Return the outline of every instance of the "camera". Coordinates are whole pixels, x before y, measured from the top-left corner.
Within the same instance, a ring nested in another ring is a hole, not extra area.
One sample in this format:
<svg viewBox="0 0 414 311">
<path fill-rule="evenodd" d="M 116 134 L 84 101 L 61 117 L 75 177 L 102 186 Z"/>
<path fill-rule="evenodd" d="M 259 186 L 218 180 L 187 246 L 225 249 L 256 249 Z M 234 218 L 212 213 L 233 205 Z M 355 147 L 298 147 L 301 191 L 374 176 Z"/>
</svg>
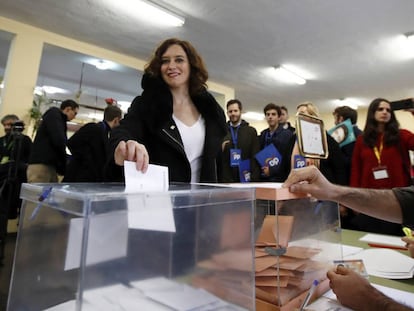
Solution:
<svg viewBox="0 0 414 311">
<path fill-rule="evenodd" d="M 414 99 L 412 98 L 407 98 L 409 99 L 404 99 L 390 102 L 391 106 L 391 109 L 395 111 L 396 110 L 414 109 Z"/>
<path fill-rule="evenodd" d="M 14 134 L 20 134 L 24 131 L 25 127 L 24 121 L 18 120 L 14 122 L 11 127 L 11 133 Z"/>
</svg>

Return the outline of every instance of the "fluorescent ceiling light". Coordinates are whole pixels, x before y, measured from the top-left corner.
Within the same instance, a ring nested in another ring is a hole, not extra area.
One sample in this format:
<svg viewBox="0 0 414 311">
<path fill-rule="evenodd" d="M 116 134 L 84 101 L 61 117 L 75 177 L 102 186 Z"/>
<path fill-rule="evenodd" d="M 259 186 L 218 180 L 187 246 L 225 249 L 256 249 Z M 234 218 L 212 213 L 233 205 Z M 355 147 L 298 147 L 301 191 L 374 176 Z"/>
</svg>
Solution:
<svg viewBox="0 0 414 311">
<path fill-rule="evenodd" d="M 90 119 L 99 120 L 103 120 L 103 113 L 95 112 L 93 113 L 88 113 L 87 118 Z"/>
<path fill-rule="evenodd" d="M 304 85 L 307 81 L 302 77 L 296 73 L 282 65 L 280 65 L 274 67 L 274 73 L 276 78 L 282 81 L 290 83 L 295 83 L 300 85 Z"/>
<path fill-rule="evenodd" d="M 41 96 L 42 95 L 45 93 L 52 94 L 60 93 L 63 94 L 69 93 L 67 90 L 60 88 L 52 86 L 45 85 L 43 86 L 36 86 L 34 90 L 34 94 Z"/>
<path fill-rule="evenodd" d="M 64 89 L 52 86 L 49 86 L 45 85 L 41 87 L 45 92 L 50 94 L 63 93 L 63 94 L 68 93 L 68 91 Z"/>
<path fill-rule="evenodd" d="M 414 45 L 414 32 L 409 32 L 411 33 L 406 33 L 405 35 L 407 40 L 409 43 Z"/>
<path fill-rule="evenodd" d="M 131 104 L 131 102 L 127 101 L 119 101 L 117 102 L 123 112 L 127 112 L 127 111 Z"/>
<path fill-rule="evenodd" d="M 360 100 L 353 98 L 342 98 L 334 101 L 336 106 L 348 106 L 354 109 L 358 109 L 358 107 L 363 106 L 363 104 Z"/>
<path fill-rule="evenodd" d="M 247 112 L 242 114 L 243 119 L 253 120 L 260 121 L 264 120 L 264 115 L 263 113 L 251 112 Z"/>
<path fill-rule="evenodd" d="M 110 64 L 107 62 L 103 60 L 99 60 L 95 63 L 95 67 L 100 70 L 106 70 L 110 68 Z"/>
<path fill-rule="evenodd" d="M 185 23 L 185 19 L 177 14 L 168 9 L 161 6 L 150 1 L 142 0 L 127 0 L 115 1 L 111 0 L 108 4 L 115 6 L 119 9 L 122 9 L 126 12 L 135 16 L 139 16 L 151 21 L 171 26 L 181 26 Z"/>
</svg>

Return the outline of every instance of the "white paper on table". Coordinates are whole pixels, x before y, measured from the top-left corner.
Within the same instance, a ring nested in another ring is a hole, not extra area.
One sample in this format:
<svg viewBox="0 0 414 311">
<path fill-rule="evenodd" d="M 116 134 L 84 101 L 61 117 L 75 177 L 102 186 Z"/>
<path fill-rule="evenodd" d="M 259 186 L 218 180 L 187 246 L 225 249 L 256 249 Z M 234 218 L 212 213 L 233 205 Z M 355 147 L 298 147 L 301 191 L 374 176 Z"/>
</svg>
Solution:
<svg viewBox="0 0 414 311">
<path fill-rule="evenodd" d="M 414 259 L 395 250 L 382 248 L 374 248 L 370 249 L 366 249 L 354 255 L 346 257 L 349 259 L 362 259 L 369 275 L 392 279 L 403 279 L 412 278 L 414 273 Z"/>
<path fill-rule="evenodd" d="M 317 311 L 325 310 L 346 311 L 352 311 L 354 310 L 345 307 L 340 304 L 337 300 L 335 294 L 333 298 L 329 298 L 324 296 L 319 297 L 317 300 L 310 304 L 304 309 L 307 310 L 319 310 Z"/>
<path fill-rule="evenodd" d="M 127 253 L 128 230 L 127 221 L 127 215 L 126 211 L 120 212 L 94 215 L 89 218 L 89 228 L 87 245 L 86 264 L 89 265 L 107 261 L 113 259 L 125 257 Z M 64 269 L 64 271 L 80 267 L 82 241 L 85 218 L 74 218 L 70 220 L 68 241 Z"/>
<path fill-rule="evenodd" d="M 167 191 L 169 183 L 168 171 L 168 167 L 156 165 L 149 164 L 147 172 L 143 173 L 137 170 L 135 162 L 129 161 L 124 161 L 125 188 L 125 192 L 131 193 L 136 192 L 161 191 Z"/>
<path fill-rule="evenodd" d="M 163 277 L 158 277 L 139 281 L 131 282 L 131 285 L 140 290 L 143 294 L 151 299 L 171 308 L 174 310 L 183 311 L 198 309 L 197 310 L 205 306 L 210 305 L 216 306 L 216 304 L 221 305 L 220 299 L 213 295 L 203 289 L 194 288 L 186 284 L 178 283 Z"/>
<path fill-rule="evenodd" d="M 155 231 L 172 232 L 176 232 L 175 222 L 173 212 L 173 207 L 170 196 L 167 191 L 156 195 L 149 194 L 143 195 L 137 195 L 131 194 L 127 196 L 128 212 L 128 227 L 132 229 L 150 230 Z"/>
<path fill-rule="evenodd" d="M 401 240 L 401 237 L 378 234 L 367 233 L 358 240 L 365 242 L 377 245 L 391 246 L 392 247 L 405 248 L 406 243 Z"/>
<path fill-rule="evenodd" d="M 363 248 L 342 244 L 342 254 L 345 259 L 348 256 L 354 255 L 364 250 Z"/>
</svg>

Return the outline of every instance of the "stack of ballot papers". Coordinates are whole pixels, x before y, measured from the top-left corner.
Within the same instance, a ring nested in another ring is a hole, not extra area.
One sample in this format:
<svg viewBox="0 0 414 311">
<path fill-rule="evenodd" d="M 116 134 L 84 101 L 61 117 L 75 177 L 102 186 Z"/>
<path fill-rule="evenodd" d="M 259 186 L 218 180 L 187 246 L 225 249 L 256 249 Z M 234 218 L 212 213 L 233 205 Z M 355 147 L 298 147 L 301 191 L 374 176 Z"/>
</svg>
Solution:
<svg viewBox="0 0 414 311">
<path fill-rule="evenodd" d="M 360 241 L 367 242 L 369 246 L 376 247 L 390 248 L 394 249 L 407 250 L 406 243 L 401 240 L 401 237 L 393 236 L 378 234 L 368 233 L 363 236 L 359 239 Z"/>
<path fill-rule="evenodd" d="M 82 310 L 90 311 L 115 310 L 134 311 L 138 310 L 153 311 L 190 311 L 194 310 L 201 311 L 219 310 L 224 311 L 245 311 L 247 310 L 229 303 L 215 296 L 203 289 L 197 288 L 162 277 L 153 278 L 131 282 L 128 287 L 124 285 L 120 284 L 88 290 L 83 293 L 83 299 Z M 71 300 L 49 308 L 44 311 L 64 311 L 75 310 L 76 300 Z"/>
<path fill-rule="evenodd" d="M 285 306 L 309 289 L 315 280 L 322 282 L 326 279 L 326 273 L 329 268 L 333 266 L 333 262 L 328 262 L 321 254 L 333 253 L 337 257 L 341 251 L 341 246 L 337 243 L 335 252 L 331 244 L 318 243 L 320 241 L 308 239 L 302 243 L 290 241 L 294 220 L 294 216 L 279 215 L 276 223 L 276 216 L 270 215 L 266 215 L 259 235 L 256 242 L 255 255 L 255 274 L 256 296 L 258 299 L 277 306 Z M 283 252 L 277 256 L 278 251 Z"/>
<path fill-rule="evenodd" d="M 414 259 L 395 250 L 379 248 L 374 248 L 370 249 L 366 249 L 358 253 L 346 257 L 346 259 L 362 259 L 369 275 L 390 279 L 406 279 L 413 278 L 414 274 Z"/>
</svg>

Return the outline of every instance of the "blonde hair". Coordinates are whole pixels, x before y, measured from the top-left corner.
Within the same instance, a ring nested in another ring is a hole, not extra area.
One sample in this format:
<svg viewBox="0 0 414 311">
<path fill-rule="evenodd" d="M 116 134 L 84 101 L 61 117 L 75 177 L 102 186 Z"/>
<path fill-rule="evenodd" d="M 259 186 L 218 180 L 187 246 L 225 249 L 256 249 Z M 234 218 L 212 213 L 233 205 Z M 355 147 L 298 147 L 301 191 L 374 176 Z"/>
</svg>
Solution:
<svg viewBox="0 0 414 311">
<path fill-rule="evenodd" d="M 301 107 L 306 107 L 307 111 L 307 115 L 308 113 L 309 115 L 319 117 L 319 112 L 317 107 L 311 102 L 302 102 L 304 103 L 300 103 L 296 108 L 297 110 Z"/>
</svg>

